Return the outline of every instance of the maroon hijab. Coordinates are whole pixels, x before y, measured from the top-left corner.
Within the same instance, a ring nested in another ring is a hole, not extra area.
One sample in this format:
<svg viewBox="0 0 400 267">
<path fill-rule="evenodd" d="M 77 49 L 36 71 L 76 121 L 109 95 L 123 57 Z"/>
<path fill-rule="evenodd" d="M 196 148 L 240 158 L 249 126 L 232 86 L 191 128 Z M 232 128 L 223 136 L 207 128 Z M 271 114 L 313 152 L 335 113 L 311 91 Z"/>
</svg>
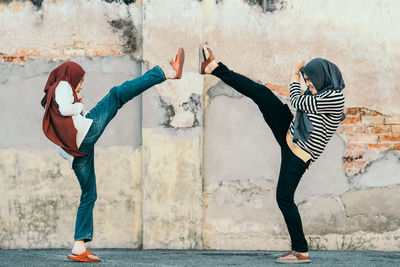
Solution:
<svg viewBox="0 0 400 267">
<path fill-rule="evenodd" d="M 41 102 L 41 104 L 45 109 L 42 126 L 44 133 L 48 139 L 65 150 L 68 153 L 76 157 L 81 157 L 86 155 L 86 154 L 79 152 L 76 142 L 77 131 L 75 127 L 71 116 L 61 116 L 58 105 L 55 100 L 55 90 L 60 81 L 65 81 L 70 84 L 74 98 L 74 103 L 78 102 L 78 98 L 74 89 L 78 86 L 83 77 L 85 72 L 79 64 L 70 61 L 62 64 L 53 70 L 50 74 L 44 90 L 45 94 Z"/>
</svg>

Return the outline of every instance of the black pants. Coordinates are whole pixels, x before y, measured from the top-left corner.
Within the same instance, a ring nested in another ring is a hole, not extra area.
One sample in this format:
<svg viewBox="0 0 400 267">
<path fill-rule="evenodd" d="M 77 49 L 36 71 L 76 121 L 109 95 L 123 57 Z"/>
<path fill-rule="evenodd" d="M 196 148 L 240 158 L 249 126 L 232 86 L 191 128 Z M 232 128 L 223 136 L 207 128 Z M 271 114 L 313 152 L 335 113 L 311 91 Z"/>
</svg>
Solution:
<svg viewBox="0 0 400 267">
<path fill-rule="evenodd" d="M 271 91 L 263 85 L 257 83 L 248 78 L 229 70 L 225 65 L 219 62 L 219 66 L 211 73 L 242 94 L 252 99 L 258 106 L 266 122 L 272 130 L 273 134 L 281 148 L 281 163 L 276 195 L 278 205 L 284 217 L 290 236 L 292 245 L 292 249 L 298 252 L 308 252 L 308 246 L 304 234 L 301 219 L 297 207 L 294 202 L 294 197 L 295 191 L 301 178 L 308 166 L 309 165 L 292 153 L 286 142 L 286 134 L 293 118 L 293 115 L 287 105 L 282 103 Z"/>
</svg>

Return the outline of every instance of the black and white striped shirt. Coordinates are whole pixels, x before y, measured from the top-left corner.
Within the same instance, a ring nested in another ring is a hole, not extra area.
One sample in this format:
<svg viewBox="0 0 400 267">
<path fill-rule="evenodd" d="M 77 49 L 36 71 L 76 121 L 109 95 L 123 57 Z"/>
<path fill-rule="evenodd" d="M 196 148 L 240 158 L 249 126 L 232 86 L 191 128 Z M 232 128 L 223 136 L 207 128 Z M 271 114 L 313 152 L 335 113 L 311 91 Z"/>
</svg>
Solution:
<svg viewBox="0 0 400 267">
<path fill-rule="evenodd" d="M 309 140 L 305 142 L 299 140 L 294 143 L 298 146 L 312 157 L 312 161 L 315 161 L 322 153 L 324 149 L 339 125 L 341 121 L 341 117 L 344 107 L 344 95 L 339 91 L 330 90 L 317 95 L 302 95 L 300 88 L 300 83 L 296 82 L 292 82 L 290 85 L 290 103 L 295 108 L 306 112 L 314 128 L 314 129 L 310 134 Z M 294 118 L 291 123 L 290 128 L 290 133 L 293 138 L 294 130 Z"/>
</svg>

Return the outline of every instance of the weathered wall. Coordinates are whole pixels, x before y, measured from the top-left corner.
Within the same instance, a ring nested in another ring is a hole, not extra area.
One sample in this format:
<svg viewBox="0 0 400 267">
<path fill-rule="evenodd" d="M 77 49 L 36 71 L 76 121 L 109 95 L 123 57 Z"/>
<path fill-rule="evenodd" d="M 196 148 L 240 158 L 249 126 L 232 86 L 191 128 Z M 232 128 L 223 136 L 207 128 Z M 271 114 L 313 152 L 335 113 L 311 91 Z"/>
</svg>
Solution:
<svg viewBox="0 0 400 267">
<path fill-rule="evenodd" d="M 49 72 L 64 60 L 73 60 L 81 64 L 86 71 L 82 94 L 87 108 L 93 107 L 112 87 L 141 74 L 140 50 L 141 9 L 140 5 L 129 5 L 99 1 L 44 1 L 40 7 L 33 6 L 30 1 L 10 1 L 10 4 L 0 3 L 0 90 L 3 96 L 3 103 L 0 109 L 0 167 L 0 194 L 2 198 L 0 206 L 0 248 L 71 247 L 73 240 L 76 210 L 79 203 L 80 191 L 76 177 L 65 161 L 57 154 L 52 144 L 44 137 L 41 127 L 43 112 L 40 102 Z M 93 247 L 125 247 L 136 248 L 142 246 L 142 160 L 141 101 L 140 96 L 126 105 L 106 129 L 96 148 L 96 167 L 98 198 L 94 211 L 95 229 Z"/>
<path fill-rule="evenodd" d="M 224 0 L 220 1 L 203 1 L 204 21 L 204 38 L 208 40 L 216 56 L 234 70 L 262 82 L 275 84 L 274 89 L 283 101 L 287 101 L 289 76 L 293 60 L 309 60 L 315 57 L 325 57 L 336 63 L 342 70 L 345 81 L 346 113 L 348 117 L 332 140 L 319 160 L 307 171 L 299 185 L 295 198 L 302 216 L 305 233 L 312 249 L 399 249 L 400 215 L 393 206 L 399 193 L 400 176 L 399 172 L 399 104 L 400 96 L 395 77 L 400 74 L 399 51 L 394 49 L 399 43 L 397 26 L 400 19 L 394 15 L 400 6 L 397 1 L 326 1 L 309 0 L 303 1 L 259 1 Z M 204 146 L 204 195 L 203 246 L 207 248 L 228 249 L 286 249 L 289 245 L 287 230 L 275 200 L 275 192 L 280 161 L 279 148 L 256 106 L 251 100 L 242 97 L 213 77 L 206 77 L 205 83 Z"/>
<path fill-rule="evenodd" d="M 87 73 L 83 94 L 87 107 L 92 107 L 114 85 L 136 76 L 155 65 L 168 66 L 168 60 L 181 45 L 187 51 L 183 80 L 168 81 L 149 90 L 122 109 L 107 129 L 97 147 L 96 169 L 98 188 L 98 200 L 95 207 L 95 238 L 92 246 L 199 249 L 287 249 L 289 245 L 287 230 L 275 201 L 275 191 L 280 160 L 278 146 L 254 103 L 213 77 L 198 75 L 198 43 L 206 38 L 218 58 L 234 70 L 260 81 L 276 84 L 274 90 L 284 102 L 288 100 L 288 77 L 293 60 L 326 57 L 340 66 L 346 82 L 346 119 L 320 158 L 303 177 L 296 194 L 307 238 L 312 249 L 364 249 L 399 250 L 400 216 L 396 208 L 399 201 L 400 95 L 395 78 L 400 75 L 398 29 L 399 19 L 394 12 L 400 8 L 398 1 L 360 0 L 319 1 L 315 0 L 216 0 L 59 1 L 45 0 L 41 1 L 0 1 L 0 89 L 6 99 L 0 109 L 0 192 L 3 200 L 0 205 L 0 248 L 70 247 L 72 240 L 74 219 L 80 191 L 73 173 L 40 131 L 42 109 L 39 105 L 48 72 L 63 60 L 73 59 L 83 65 Z"/>
</svg>

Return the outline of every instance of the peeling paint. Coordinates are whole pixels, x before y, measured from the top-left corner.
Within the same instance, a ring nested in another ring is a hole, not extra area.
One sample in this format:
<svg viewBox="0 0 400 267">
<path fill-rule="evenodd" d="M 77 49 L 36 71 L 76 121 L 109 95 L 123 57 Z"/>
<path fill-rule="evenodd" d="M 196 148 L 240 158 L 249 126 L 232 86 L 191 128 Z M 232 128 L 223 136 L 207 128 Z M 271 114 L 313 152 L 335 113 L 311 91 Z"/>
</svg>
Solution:
<svg viewBox="0 0 400 267">
<path fill-rule="evenodd" d="M 268 13 L 266 12 L 271 13 L 285 9 L 287 6 L 287 0 L 243 0 L 251 6 L 255 6 L 256 5 L 262 8 L 263 12 Z M 215 0 L 215 3 L 218 4 L 223 2 L 223 0 Z"/>
<path fill-rule="evenodd" d="M 199 118 L 201 114 L 201 96 L 198 94 L 193 93 L 190 97 L 188 102 L 186 102 L 182 103 L 182 107 L 183 107 L 185 111 L 189 111 L 193 113 L 195 119 L 192 126 L 193 127 L 199 126 Z"/>
<path fill-rule="evenodd" d="M 35 7 L 36 11 L 37 10 L 41 9 L 43 1 L 44 0 L 23 0 L 21 1 L 23 2 L 28 1 L 32 2 L 32 3 Z M 0 4 L 3 3 L 9 4 L 14 1 L 16 0 L 0 0 Z M 18 0 L 20 1 L 22 0 L 20 0 Z"/>
<path fill-rule="evenodd" d="M 160 96 L 159 95 L 160 106 L 163 108 L 164 112 L 164 121 L 162 124 L 163 126 L 168 127 L 172 127 L 171 125 L 171 121 L 172 121 L 175 115 L 175 113 L 174 106 L 170 103 L 165 100 Z"/>
<path fill-rule="evenodd" d="M 263 12 L 268 12 L 272 13 L 276 11 L 279 11 L 286 8 L 287 4 L 287 1 L 285 0 L 245 0 L 250 6 L 256 5 L 260 6 L 262 8 Z"/>
<path fill-rule="evenodd" d="M 207 92 L 207 93 L 211 100 L 216 97 L 219 96 L 225 96 L 233 98 L 240 98 L 244 96 L 238 92 L 231 87 L 224 83 L 225 82 L 219 81 L 218 84 L 210 88 Z"/>
<path fill-rule="evenodd" d="M 132 4 L 136 2 L 136 0 L 102 0 L 108 3 L 112 3 L 115 2 L 119 3 L 123 3 L 127 5 L 128 5 Z"/>
<path fill-rule="evenodd" d="M 368 163 L 365 167 L 365 171 L 354 176 L 349 179 L 351 183 L 353 188 L 360 189 L 376 188 L 389 186 L 393 185 L 400 184 L 400 155 L 394 151 L 387 151 L 381 152 L 381 155 L 374 162 Z"/>
<path fill-rule="evenodd" d="M 122 31 L 122 33 L 121 37 L 123 41 L 123 52 L 128 54 L 136 52 L 138 48 L 139 44 L 139 37 L 138 32 L 131 19 L 129 17 L 125 19 L 118 19 L 109 21 L 109 23 L 115 30 L 116 31 Z"/>
<path fill-rule="evenodd" d="M 39 9 L 42 7 L 43 0 L 31 0 L 31 1 L 36 8 Z"/>
</svg>

